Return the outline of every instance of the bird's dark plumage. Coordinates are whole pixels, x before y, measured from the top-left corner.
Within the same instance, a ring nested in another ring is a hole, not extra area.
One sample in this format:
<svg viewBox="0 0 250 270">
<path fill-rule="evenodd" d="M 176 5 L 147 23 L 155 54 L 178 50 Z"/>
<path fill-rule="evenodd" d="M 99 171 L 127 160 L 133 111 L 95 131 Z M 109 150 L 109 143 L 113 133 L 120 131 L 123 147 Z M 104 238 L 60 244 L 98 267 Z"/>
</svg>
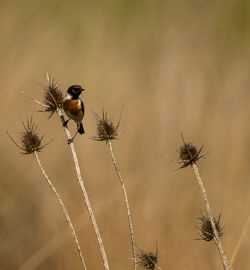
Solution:
<svg viewBox="0 0 250 270">
<path fill-rule="evenodd" d="M 73 85 L 68 88 L 68 89 L 65 97 L 63 101 L 63 108 L 65 112 L 65 113 L 69 118 L 69 120 L 67 120 L 65 125 L 67 125 L 67 123 L 71 118 L 77 125 L 77 131 L 73 138 L 73 140 L 77 133 L 81 134 L 81 135 L 85 133 L 82 123 L 82 120 L 84 116 L 85 110 L 83 101 L 79 98 L 81 92 L 85 90 L 79 85 Z"/>
</svg>

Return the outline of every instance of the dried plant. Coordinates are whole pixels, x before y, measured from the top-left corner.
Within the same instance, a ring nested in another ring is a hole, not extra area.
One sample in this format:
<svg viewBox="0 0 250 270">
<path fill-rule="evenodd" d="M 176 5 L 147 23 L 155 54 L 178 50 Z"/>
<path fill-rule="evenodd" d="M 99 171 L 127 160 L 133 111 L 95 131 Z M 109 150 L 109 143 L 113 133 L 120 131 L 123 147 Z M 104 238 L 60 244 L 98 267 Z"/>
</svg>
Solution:
<svg viewBox="0 0 250 270">
<path fill-rule="evenodd" d="M 22 146 L 19 146 L 9 134 L 7 133 L 10 138 L 18 148 L 22 149 L 24 152 L 21 154 L 34 154 L 36 158 L 36 160 L 40 168 L 45 179 L 55 195 L 57 199 L 57 200 L 61 207 L 67 222 L 71 230 L 80 258 L 82 264 L 82 268 L 85 270 L 87 269 L 84 260 L 81 250 L 71 219 L 61 197 L 57 191 L 55 187 L 47 175 L 42 165 L 38 156 L 37 152 L 40 152 L 46 145 L 41 146 L 42 138 L 44 138 L 38 135 L 37 129 L 37 125 L 34 124 L 32 117 L 29 119 L 27 119 L 27 123 L 26 126 L 23 122 L 23 126 L 24 130 L 20 132 L 20 137 Z"/>
<path fill-rule="evenodd" d="M 23 121 L 23 124 L 22 122 L 24 130 L 20 132 L 20 136 L 21 146 L 18 145 L 14 139 L 10 136 L 8 132 L 7 133 L 7 134 L 14 144 L 23 151 L 22 154 L 31 154 L 35 152 L 39 152 L 48 144 L 42 145 L 43 136 L 39 136 L 37 131 L 38 129 L 36 125 L 34 124 L 32 116 L 31 118 L 26 120 L 26 125 Z"/>
<path fill-rule="evenodd" d="M 99 141 L 105 141 L 107 145 L 108 144 L 112 160 L 115 170 L 120 182 L 124 196 L 127 211 L 129 228 L 130 232 L 130 236 L 132 248 L 132 255 L 134 259 L 134 268 L 135 270 L 137 266 L 136 259 L 136 255 L 134 233 L 133 229 L 131 213 L 128 198 L 126 189 L 124 181 L 122 177 L 115 158 L 111 141 L 118 138 L 118 128 L 120 123 L 121 115 L 123 108 L 124 107 L 122 107 L 119 118 L 117 124 L 114 124 L 105 111 L 103 109 L 102 116 L 102 117 L 95 113 L 97 120 L 97 135 L 96 137 L 92 137 L 92 139 Z"/>
<path fill-rule="evenodd" d="M 56 79 L 50 79 L 52 80 L 48 80 L 48 84 L 47 85 L 43 85 L 44 92 L 43 95 L 44 99 L 44 103 L 46 106 L 45 112 L 51 112 L 49 119 L 57 110 L 57 108 L 62 108 L 63 104 L 63 94 L 55 80 Z"/>
<path fill-rule="evenodd" d="M 205 156 L 206 155 L 200 155 L 202 148 L 198 151 L 196 147 L 191 143 L 186 143 L 182 134 L 181 133 L 183 144 L 179 149 L 179 162 L 182 166 L 179 168 L 184 168 L 190 165 L 192 167 L 194 174 L 196 178 L 202 194 L 205 203 L 206 213 L 213 231 L 213 239 L 218 249 L 222 262 L 224 269 L 226 270 L 228 269 L 233 270 L 232 266 L 229 261 L 223 250 L 219 235 L 220 232 L 217 230 L 216 226 L 215 221 L 212 216 L 212 213 L 210 205 L 208 201 L 208 197 L 198 170 L 198 168 L 196 165 L 197 160 L 198 160 Z"/>
<path fill-rule="evenodd" d="M 93 139 L 99 141 L 106 141 L 106 143 L 115 139 L 118 139 L 118 130 L 120 122 L 120 117 L 119 120 L 116 125 L 110 118 L 107 112 L 104 111 L 106 110 L 103 110 L 102 115 L 102 117 L 95 113 L 97 121 L 97 136 L 90 137 Z M 121 112 L 120 115 L 121 117 Z"/>
<path fill-rule="evenodd" d="M 137 251 L 135 255 L 135 256 L 137 259 L 137 264 L 143 268 L 147 270 L 161 269 L 158 265 L 159 260 L 158 257 L 158 249 L 156 244 L 156 252 L 148 252 L 144 251 L 140 248 L 137 246 L 136 245 Z"/>
<path fill-rule="evenodd" d="M 207 154 L 200 155 L 203 148 L 203 145 L 199 150 L 191 143 L 185 143 L 184 140 L 183 135 L 181 134 L 184 144 L 180 146 L 178 153 L 179 153 L 179 160 L 180 168 L 184 168 L 195 163 L 200 159 L 205 157 Z"/>
<path fill-rule="evenodd" d="M 105 250 L 100 232 L 94 215 L 90 201 L 88 197 L 88 194 L 83 181 L 78 160 L 76 152 L 73 143 L 69 144 L 72 154 L 78 181 L 83 195 L 84 201 L 86 206 L 93 226 L 98 243 L 99 247 L 102 257 L 103 263 L 105 270 L 109 270 L 109 267 L 107 257 Z M 46 109 L 43 111 L 50 111 L 51 113 L 50 117 L 55 112 L 57 113 L 60 119 L 67 137 L 68 141 L 72 140 L 72 137 L 66 125 L 64 125 L 65 121 L 64 116 L 61 110 L 61 99 L 60 94 L 58 95 L 59 99 L 57 100 L 55 96 L 50 92 L 55 92 L 60 90 L 54 79 L 51 80 L 49 75 L 50 74 L 46 73 L 47 85 L 44 86 L 45 99 L 48 92 L 51 98 L 52 106 L 49 103 L 45 104 L 30 96 L 24 93 L 23 94 L 29 97 L 35 102 Z M 46 103 L 46 99 L 45 102 Z"/>
<path fill-rule="evenodd" d="M 245 224 L 243 228 L 240 236 L 238 241 L 232 254 L 231 260 L 230 261 L 232 265 L 233 265 L 238 252 L 241 245 L 244 239 L 248 239 L 246 237 L 248 226 L 249 228 L 250 220 L 250 215 L 249 215 Z"/>
<path fill-rule="evenodd" d="M 48 177 L 41 163 L 37 153 L 35 152 L 34 152 L 37 162 L 46 180 L 56 197 L 62 209 L 66 219 L 68 223 L 72 233 L 73 237 L 75 241 L 76 245 L 80 258 L 82 264 L 82 268 L 85 270 L 87 269 L 81 250 L 79 242 L 74 228 L 70 217 L 61 197 L 57 191 L 55 187 L 51 181 Z"/>
<path fill-rule="evenodd" d="M 200 226 L 197 226 L 200 232 L 199 233 L 200 237 L 198 240 L 210 241 L 215 237 L 211 222 L 210 223 L 210 219 L 206 216 L 202 214 L 198 217 L 198 219 L 200 222 Z M 221 237 L 223 234 L 223 227 L 221 227 L 220 222 L 221 214 L 216 218 L 218 219 L 214 218 L 213 219 L 219 237 Z"/>
</svg>

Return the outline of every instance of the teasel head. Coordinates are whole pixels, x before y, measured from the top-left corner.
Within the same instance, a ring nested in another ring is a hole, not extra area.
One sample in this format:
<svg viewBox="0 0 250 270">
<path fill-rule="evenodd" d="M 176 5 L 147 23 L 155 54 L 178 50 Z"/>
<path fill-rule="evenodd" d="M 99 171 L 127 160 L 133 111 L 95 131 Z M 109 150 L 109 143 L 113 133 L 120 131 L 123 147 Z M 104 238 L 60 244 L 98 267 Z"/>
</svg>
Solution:
<svg viewBox="0 0 250 270">
<path fill-rule="evenodd" d="M 34 124 L 32 117 L 29 120 L 28 118 L 25 124 L 23 121 L 23 129 L 20 133 L 20 139 L 21 145 L 18 145 L 14 139 L 7 133 L 7 134 L 16 146 L 22 150 L 21 154 L 31 154 L 35 152 L 41 152 L 41 150 L 48 144 L 42 145 L 43 136 L 38 135 L 37 128 L 38 130 L 37 125 Z"/>
<path fill-rule="evenodd" d="M 178 163 L 180 164 L 180 168 L 184 168 L 195 163 L 200 159 L 205 157 L 207 154 L 200 155 L 203 148 L 203 145 L 199 150 L 191 143 L 186 143 L 182 134 L 181 135 L 183 141 L 183 145 L 180 146 L 178 152 L 179 157 Z"/>
<path fill-rule="evenodd" d="M 157 268 L 158 266 L 158 261 L 159 263 L 158 256 L 158 252 L 157 243 L 156 245 L 156 251 L 155 253 L 150 251 L 151 252 L 146 252 L 142 250 L 142 249 L 137 246 L 136 246 L 138 251 L 136 254 L 137 264 L 141 266 L 143 268 L 147 270 L 153 270 Z"/>
<path fill-rule="evenodd" d="M 209 217 L 206 216 L 202 214 L 198 217 L 198 219 L 200 222 L 199 226 L 195 226 L 198 228 L 200 238 L 196 240 L 199 240 L 210 241 L 215 237 L 213 228 L 210 220 Z M 219 237 L 221 237 L 223 234 L 223 228 L 225 227 L 221 227 L 220 222 L 221 214 L 219 214 L 217 218 L 213 218 L 214 223 Z"/>
<path fill-rule="evenodd" d="M 118 139 L 118 135 L 119 135 L 118 129 L 120 124 L 121 112 L 122 114 L 123 106 L 122 109 L 120 113 L 119 119 L 116 125 L 111 119 L 108 114 L 105 110 L 103 110 L 101 118 L 98 114 L 94 113 L 96 117 L 97 125 L 97 135 L 92 137 L 90 137 L 94 140 L 101 141 L 106 141 L 106 143 L 115 139 Z"/>
<path fill-rule="evenodd" d="M 43 87 L 44 93 L 43 91 L 44 104 L 47 106 L 45 110 L 43 111 L 48 112 L 50 112 L 49 118 L 52 116 L 57 109 L 58 108 L 62 108 L 63 104 L 63 98 L 64 98 L 63 94 L 55 80 L 56 79 L 51 79 L 47 73 L 46 72 L 47 84 L 48 85 L 43 85 Z"/>
</svg>

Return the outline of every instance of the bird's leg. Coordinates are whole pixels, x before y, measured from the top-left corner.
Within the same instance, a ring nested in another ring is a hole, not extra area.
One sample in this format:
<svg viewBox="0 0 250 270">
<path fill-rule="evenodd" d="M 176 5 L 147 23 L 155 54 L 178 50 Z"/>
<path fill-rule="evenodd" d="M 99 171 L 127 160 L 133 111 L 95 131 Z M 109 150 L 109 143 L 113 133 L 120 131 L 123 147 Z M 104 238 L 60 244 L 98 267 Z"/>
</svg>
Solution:
<svg viewBox="0 0 250 270">
<path fill-rule="evenodd" d="M 64 120 L 63 127 L 67 127 L 67 125 L 69 121 L 70 120 L 72 119 L 69 119 L 65 121 Z"/>
<path fill-rule="evenodd" d="M 70 139 L 68 139 L 68 144 L 74 143 L 73 142 L 73 141 L 76 136 L 78 132 L 78 130 L 77 130 L 73 137 Z"/>
</svg>

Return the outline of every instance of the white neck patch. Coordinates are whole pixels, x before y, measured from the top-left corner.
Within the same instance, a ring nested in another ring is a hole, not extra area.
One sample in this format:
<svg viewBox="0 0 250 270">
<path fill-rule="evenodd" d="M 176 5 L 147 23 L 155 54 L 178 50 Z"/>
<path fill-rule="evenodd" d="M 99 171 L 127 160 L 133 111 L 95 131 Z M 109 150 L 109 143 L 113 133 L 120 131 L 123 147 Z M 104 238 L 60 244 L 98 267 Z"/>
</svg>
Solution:
<svg viewBox="0 0 250 270">
<path fill-rule="evenodd" d="M 64 100 L 68 100 L 72 99 L 72 95 L 67 92 L 65 97 Z"/>
</svg>

